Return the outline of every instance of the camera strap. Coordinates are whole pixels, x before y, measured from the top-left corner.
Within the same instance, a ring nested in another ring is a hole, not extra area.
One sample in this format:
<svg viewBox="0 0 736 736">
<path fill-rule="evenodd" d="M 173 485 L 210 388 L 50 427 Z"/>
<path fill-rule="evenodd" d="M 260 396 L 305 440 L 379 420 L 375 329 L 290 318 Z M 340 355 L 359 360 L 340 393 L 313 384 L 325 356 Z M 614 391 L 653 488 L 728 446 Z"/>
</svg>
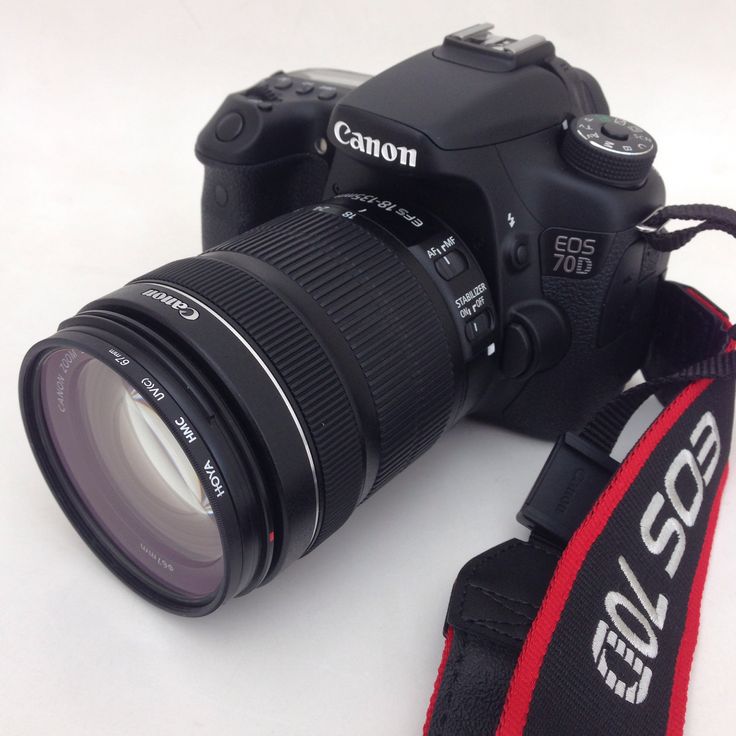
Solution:
<svg viewBox="0 0 736 736">
<path fill-rule="evenodd" d="M 645 381 L 610 401 L 578 433 L 567 433 L 558 440 L 518 517 L 531 531 L 528 541 L 510 540 L 479 555 L 464 566 L 453 587 L 445 625 L 445 645 L 424 728 L 424 736 L 569 736 L 573 734 L 675 735 L 683 731 L 690 668 L 698 632 L 700 603 L 728 465 L 734 414 L 736 367 L 736 330 L 718 307 L 692 288 L 672 282 L 661 283 L 651 352 L 643 369 Z M 661 207 L 637 227 L 652 247 L 665 252 L 680 248 L 700 232 L 715 228 L 736 237 L 736 210 L 707 205 Z M 610 454 L 632 415 L 652 395 L 665 407 L 620 464 Z M 691 226 L 670 232 L 664 228 L 671 219 L 697 221 Z"/>
</svg>

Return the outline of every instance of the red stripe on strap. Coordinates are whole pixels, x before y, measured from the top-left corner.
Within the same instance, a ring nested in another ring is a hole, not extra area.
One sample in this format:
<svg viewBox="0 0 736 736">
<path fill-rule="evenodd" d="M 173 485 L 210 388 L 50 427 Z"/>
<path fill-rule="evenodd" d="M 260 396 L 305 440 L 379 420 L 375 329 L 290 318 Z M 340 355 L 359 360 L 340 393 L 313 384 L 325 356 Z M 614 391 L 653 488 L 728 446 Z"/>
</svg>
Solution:
<svg viewBox="0 0 736 736">
<path fill-rule="evenodd" d="M 687 701 L 688 682 L 699 629 L 701 603 L 720 506 L 729 468 L 726 465 L 714 502 L 708 522 L 708 526 L 689 597 L 685 626 L 676 661 L 666 736 L 680 736 L 683 731 Z"/>
<path fill-rule="evenodd" d="M 429 704 L 423 731 L 423 736 L 428 736 L 432 717 L 438 697 L 445 670 L 450 653 L 454 636 L 454 628 L 448 627 L 445 639 L 444 647 L 432 695 Z"/>
<path fill-rule="evenodd" d="M 709 379 L 699 381 L 686 387 L 652 424 L 620 467 L 607 489 L 601 496 L 569 542 L 558 564 L 542 604 L 526 638 L 510 684 L 496 736 L 521 736 L 526 725 L 532 698 L 546 653 L 573 586 L 591 548 L 606 526 L 611 516 L 626 494 L 659 443 L 692 404 L 713 381 Z"/>
<path fill-rule="evenodd" d="M 611 483 L 571 539 L 559 562 L 539 612 L 526 639 L 512 678 L 496 736 L 521 736 L 526 724 L 533 694 L 546 653 L 574 583 L 592 545 L 601 534 L 612 514 L 627 492 L 657 445 L 688 408 L 713 381 L 702 380 L 688 386 L 662 413 L 640 440 L 616 473 Z M 681 729 L 669 731 L 667 736 L 681 733 L 686 701 L 687 686 L 699 619 L 699 607 L 717 515 L 718 506 L 714 506 L 716 513 L 711 515 L 707 532 L 710 537 L 705 542 L 696 574 L 704 577 L 701 582 L 697 577 L 693 584 L 685 630 L 677 660 L 669 728 Z M 731 326 L 728 317 L 715 305 L 692 288 L 687 288 L 688 294 L 720 319 L 728 330 Z M 736 349 L 736 341 L 731 340 L 727 348 L 729 352 Z M 726 474 L 716 500 L 719 505 Z"/>
<path fill-rule="evenodd" d="M 687 287 L 686 292 L 696 301 L 721 320 L 726 330 L 730 329 L 732 325 L 727 314 L 724 312 L 716 305 L 695 289 L 691 287 Z"/>
</svg>

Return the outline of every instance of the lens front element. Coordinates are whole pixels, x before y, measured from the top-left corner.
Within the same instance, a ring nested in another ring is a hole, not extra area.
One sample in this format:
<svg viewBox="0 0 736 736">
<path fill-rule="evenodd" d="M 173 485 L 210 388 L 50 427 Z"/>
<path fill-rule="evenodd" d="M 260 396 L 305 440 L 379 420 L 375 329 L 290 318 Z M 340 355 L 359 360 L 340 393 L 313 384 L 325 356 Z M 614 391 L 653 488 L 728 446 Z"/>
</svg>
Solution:
<svg viewBox="0 0 736 736">
<path fill-rule="evenodd" d="M 52 350 L 44 359 L 41 369 L 41 404 L 47 430 L 60 462 L 83 506 L 113 544 L 137 566 L 170 591 L 188 598 L 203 598 L 213 594 L 222 581 L 224 573 L 223 549 L 216 519 L 200 479 L 178 440 L 153 407 L 132 384 L 106 364 L 77 348 Z"/>
</svg>

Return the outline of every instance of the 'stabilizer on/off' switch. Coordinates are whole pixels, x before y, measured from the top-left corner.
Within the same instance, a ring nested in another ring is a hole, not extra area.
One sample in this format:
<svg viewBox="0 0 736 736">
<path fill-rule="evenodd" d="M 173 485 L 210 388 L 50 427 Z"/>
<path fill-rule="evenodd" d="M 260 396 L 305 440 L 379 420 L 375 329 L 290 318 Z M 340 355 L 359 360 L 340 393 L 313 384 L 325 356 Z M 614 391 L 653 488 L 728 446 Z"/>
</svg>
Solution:
<svg viewBox="0 0 736 736">
<path fill-rule="evenodd" d="M 494 318 L 488 310 L 485 310 L 466 323 L 465 330 L 467 339 L 474 342 L 488 336 L 493 331 L 494 325 Z"/>
<path fill-rule="evenodd" d="M 464 271 L 468 268 L 468 264 L 464 255 L 456 249 L 447 253 L 435 261 L 435 266 L 440 276 L 446 280 L 450 280 Z"/>
</svg>

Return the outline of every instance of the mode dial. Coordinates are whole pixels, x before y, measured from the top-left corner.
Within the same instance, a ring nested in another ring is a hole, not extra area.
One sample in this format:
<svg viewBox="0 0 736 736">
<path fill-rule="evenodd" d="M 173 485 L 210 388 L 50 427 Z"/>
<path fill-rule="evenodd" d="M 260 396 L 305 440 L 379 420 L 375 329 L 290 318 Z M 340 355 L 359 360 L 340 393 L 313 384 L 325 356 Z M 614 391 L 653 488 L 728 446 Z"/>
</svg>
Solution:
<svg viewBox="0 0 736 736">
<path fill-rule="evenodd" d="M 573 119 L 569 124 L 563 141 L 562 154 L 567 163 L 585 175 L 610 185 L 625 188 L 636 188 L 644 183 L 655 159 L 657 148 L 653 137 L 641 128 L 623 119 L 601 114 L 592 114 Z"/>
</svg>

